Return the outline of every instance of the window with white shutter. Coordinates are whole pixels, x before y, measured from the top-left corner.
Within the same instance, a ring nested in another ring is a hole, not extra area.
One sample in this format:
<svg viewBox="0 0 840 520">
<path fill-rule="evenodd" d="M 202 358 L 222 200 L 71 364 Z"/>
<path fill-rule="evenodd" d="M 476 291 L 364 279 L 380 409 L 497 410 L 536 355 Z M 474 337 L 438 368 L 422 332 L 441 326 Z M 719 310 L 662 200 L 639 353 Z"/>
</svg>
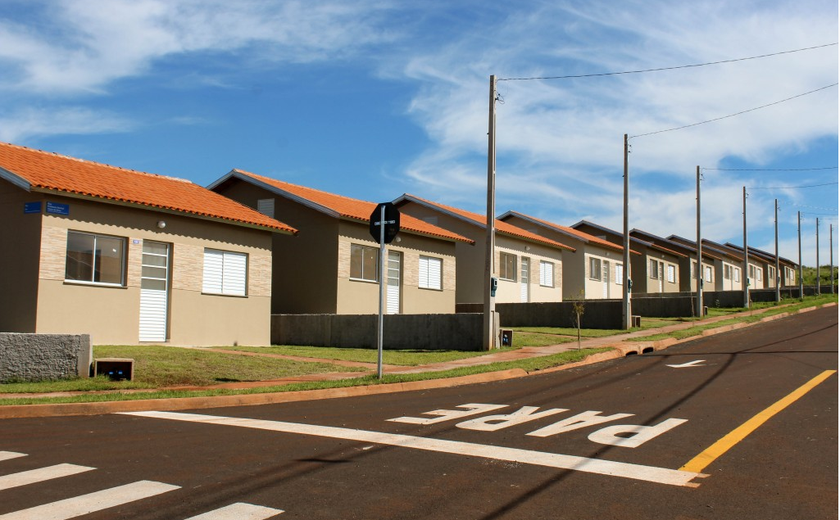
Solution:
<svg viewBox="0 0 840 520">
<path fill-rule="evenodd" d="M 438 258 L 423 256 L 419 257 L 419 288 L 441 290 L 442 288 L 442 259 Z"/>
<path fill-rule="evenodd" d="M 204 272 L 202 292 L 210 294 L 216 294 L 238 296 L 245 296 L 247 284 L 247 254 L 205 249 L 204 260 Z"/>
<path fill-rule="evenodd" d="M 540 261 L 540 285 L 546 287 L 554 287 L 554 264 L 550 262 L 544 261 Z"/>
</svg>

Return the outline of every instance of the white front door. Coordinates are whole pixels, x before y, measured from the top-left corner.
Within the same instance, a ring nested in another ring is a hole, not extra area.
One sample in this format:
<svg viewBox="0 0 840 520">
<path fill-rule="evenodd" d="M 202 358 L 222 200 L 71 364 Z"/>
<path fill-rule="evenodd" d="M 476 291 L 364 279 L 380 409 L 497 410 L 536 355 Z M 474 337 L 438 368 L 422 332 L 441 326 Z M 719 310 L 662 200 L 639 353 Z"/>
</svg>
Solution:
<svg viewBox="0 0 840 520">
<path fill-rule="evenodd" d="M 607 261 L 602 261 L 602 271 L 603 293 L 603 299 L 609 299 L 610 295 L 610 289 L 609 285 L 610 277 L 610 263 Z"/>
<path fill-rule="evenodd" d="M 169 272 L 169 244 L 143 240 L 140 301 L 139 342 L 163 342 L 167 340 L 168 318 Z"/>
<path fill-rule="evenodd" d="M 387 278 L 387 314 L 400 314 L 401 257 L 401 253 L 398 252 L 388 251 Z"/>
<path fill-rule="evenodd" d="M 530 263 L 530 259 L 526 257 L 522 257 L 521 260 L 520 293 L 521 296 L 520 301 L 524 303 L 529 302 L 529 285 Z"/>
</svg>

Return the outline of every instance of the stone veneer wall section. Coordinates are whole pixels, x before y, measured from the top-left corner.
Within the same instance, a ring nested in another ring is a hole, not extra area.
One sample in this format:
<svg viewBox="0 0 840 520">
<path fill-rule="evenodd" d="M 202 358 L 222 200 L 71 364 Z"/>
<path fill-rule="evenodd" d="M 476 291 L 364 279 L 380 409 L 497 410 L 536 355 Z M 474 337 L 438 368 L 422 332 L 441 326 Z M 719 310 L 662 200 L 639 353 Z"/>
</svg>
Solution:
<svg viewBox="0 0 840 520">
<path fill-rule="evenodd" d="M 92 349 L 89 335 L 28 334 L 16 333 L 0 333 L 0 383 L 51 380 L 76 377 L 88 377 L 92 360 Z"/>
</svg>

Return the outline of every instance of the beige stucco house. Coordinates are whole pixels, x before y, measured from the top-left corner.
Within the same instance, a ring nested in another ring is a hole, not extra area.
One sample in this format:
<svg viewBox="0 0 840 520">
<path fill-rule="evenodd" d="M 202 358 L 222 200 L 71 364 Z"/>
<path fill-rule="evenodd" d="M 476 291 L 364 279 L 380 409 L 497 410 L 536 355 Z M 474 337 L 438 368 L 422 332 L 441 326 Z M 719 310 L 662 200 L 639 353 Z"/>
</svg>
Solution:
<svg viewBox="0 0 840 520">
<path fill-rule="evenodd" d="M 712 277 L 714 285 L 710 286 L 707 282 L 703 289 L 713 291 L 734 291 L 743 290 L 742 275 L 743 258 L 739 258 L 720 244 L 702 238 L 702 247 L 704 264 L 711 260 L 714 266 Z M 667 239 L 696 249 L 696 242 L 676 235 L 671 235 Z"/>
<path fill-rule="evenodd" d="M 379 246 L 370 233 L 369 219 L 377 204 L 301 186 L 235 169 L 210 185 L 211 190 L 293 225 L 300 232 L 293 241 L 283 241 L 283 249 L 273 257 L 272 314 L 376 314 L 379 308 Z M 456 300 L 456 247 L 474 248 L 472 239 L 402 214 L 398 239 L 387 245 L 386 284 L 386 312 L 390 314 L 421 314 L 454 313 Z"/>
<path fill-rule="evenodd" d="M 763 288 L 776 288 L 776 283 L 779 282 L 781 287 L 792 287 L 797 286 L 797 281 L 796 274 L 798 265 L 793 262 L 783 257 L 779 257 L 779 274 L 776 273 L 776 255 L 757 248 L 749 247 L 749 252 L 750 262 L 753 267 L 750 272 L 750 277 L 751 283 L 754 278 L 761 278 Z M 739 246 L 728 241 L 725 245 L 738 254 L 743 255 L 743 246 Z M 758 287 L 754 284 L 750 288 L 762 288 Z"/>
<path fill-rule="evenodd" d="M 267 345 L 270 339 L 271 261 L 273 236 L 291 240 L 295 229 L 186 180 L 143 173 L 0 142 L 0 238 L 5 246 L 0 259 L 0 332 L 91 334 L 92 344 Z"/>
<path fill-rule="evenodd" d="M 630 233 L 631 237 L 651 243 L 681 254 L 678 258 L 679 280 L 679 292 L 697 292 L 697 253 L 696 246 L 690 246 L 684 243 L 671 240 L 634 228 Z M 714 264 L 715 260 L 721 261 L 716 255 L 703 251 L 703 265 L 702 269 L 703 287 L 709 290 L 713 290 L 715 280 L 714 275 L 715 269 Z"/>
<path fill-rule="evenodd" d="M 637 294 L 664 293 L 675 293 L 680 291 L 681 275 L 679 268 L 679 262 L 687 258 L 685 254 L 649 241 L 643 240 L 630 236 L 631 251 L 638 251 L 638 255 L 630 254 L 631 264 L 632 293 Z M 618 245 L 623 243 L 624 235 L 618 232 L 582 219 L 571 227 Z"/>
<path fill-rule="evenodd" d="M 495 277 L 499 280 L 495 298 L 496 303 L 557 302 L 563 300 L 563 252 L 573 252 L 574 248 L 517 227 L 497 219 L 495 223 Z M 457 298 L 458 304 L 475 304 L 483 302 L 485 286 L 486 216 L 430 201 L 405 193 L 394 202 L 404 213 L 470 238 L 475 242 L 474 246 L 456 245 L 458 271 Z"/>
<path fill-rule="evenodd" d="M 563 286 L 565 299 L 622 299 L 623 283 L 623 247 L 584 232 L 521 213 L 513 211 L 508 211 L 499 217 L 500 220 L 524 230 L 568 245 L 574 249 L 563 253 Z"/>
</svg>

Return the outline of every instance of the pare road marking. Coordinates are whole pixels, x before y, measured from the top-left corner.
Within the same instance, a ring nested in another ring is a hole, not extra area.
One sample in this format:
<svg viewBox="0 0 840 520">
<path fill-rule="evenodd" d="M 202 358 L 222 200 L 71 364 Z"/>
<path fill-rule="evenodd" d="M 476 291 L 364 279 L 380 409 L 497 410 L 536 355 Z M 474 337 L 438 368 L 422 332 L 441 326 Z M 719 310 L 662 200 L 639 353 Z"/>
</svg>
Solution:
<svg viewBox="0 0 840 520">
<path fill-rule="evenodd" d="M 692 480 L 708 476 L 701 473 L 567 455 L 455 441 L 345 428 L 275 421 L 184 413 L 148 411 L 144 412 L 126 412 L 121 415 L 247 428 L 284 433 L 306 435 L 376 444 L 441 453 L 466 456 L 510 462 L 624 478 L 682 487 L 698 487 Z"/>
<path fill-rule="evenodd" d="M 707 360 L 696 360 L 677 365 L 673 365 L 669 364 L 665 366 L 673 368 L 683 368 L 698 367 L 707 366 L 702 364 Z"/>
</svg>

